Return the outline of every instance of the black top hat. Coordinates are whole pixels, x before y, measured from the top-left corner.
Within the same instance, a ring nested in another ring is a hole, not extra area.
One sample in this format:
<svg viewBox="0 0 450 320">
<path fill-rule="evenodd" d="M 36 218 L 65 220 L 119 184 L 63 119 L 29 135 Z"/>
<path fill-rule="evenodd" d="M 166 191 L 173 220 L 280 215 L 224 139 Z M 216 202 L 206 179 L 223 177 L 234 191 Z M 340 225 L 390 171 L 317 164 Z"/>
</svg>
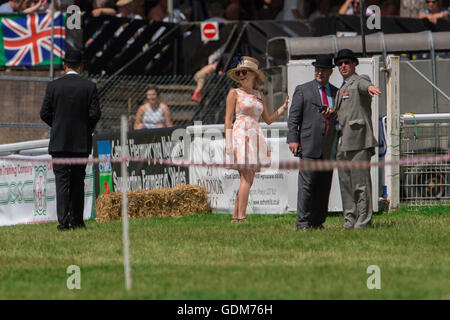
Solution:
<svg viewBox="0 0 450 320">
<path fill-rule="evenodd" d="M 66 50 L 65 56 L 63 59 L 64 62 L 75 63 L 82 63 L 83 61 L 83 57 L 81 52 L 77 50 L 78 51 L 72 50 L 68 50 L 67 52 Z"/>
<path fill-rule="evenodd" d="M 340 49 L 334 59 L 334 64 L 337 65 L 338 61 L 342 60 L 343 59 L 350 59 L 356 62 L 358 66 L 359 62 L 358 59 L 352 50 L 348 49 L 342 49 L 341 51 Z"/>
<path fill-rule="evenodd" d="M 331 69 L 334 67 L 332 61 L 332 57 L 329 55 L 319 55 L 316 57 L 316 61 L 311 64 L 315 67 L 318 67 L 326 69 Z"/>
</svg>

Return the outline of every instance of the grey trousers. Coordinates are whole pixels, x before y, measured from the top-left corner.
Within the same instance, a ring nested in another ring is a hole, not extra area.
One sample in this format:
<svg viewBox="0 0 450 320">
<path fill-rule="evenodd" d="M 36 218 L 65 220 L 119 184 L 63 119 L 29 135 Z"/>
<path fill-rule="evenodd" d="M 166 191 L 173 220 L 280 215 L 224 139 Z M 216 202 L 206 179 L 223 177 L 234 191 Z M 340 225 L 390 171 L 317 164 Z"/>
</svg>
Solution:
<svg viewBox="0 0 450 320">
<path fill-rule="evenodd" d="M 363 228 L 371 223 L 373 211 L 372 200 L 372 186 L 370 172 L 370 168 L 365 169 L 352 169 L 348 170 L 338 169 L 339 181 L 342 199 L 344 220 L 344 228 L 348 229 L 353 228 Z M 343 152 L 338 151 L 336 156 L 337 160 L 358 161 L 369 161 L 373 154 L 373 148 L 363 150 Z"/>
<path fill-rule="evenodd" d="M 298 180 L 297 210 L 298 214 L 296 224 L 297 228 L 320 227 L 326 220 L 328 212 L 328 201 L 331 188 L 333 171 L 299 171 Z M 307 159 L 303 158 L 302 161 L 313 161 L 317 159 Z"/>
</svg>

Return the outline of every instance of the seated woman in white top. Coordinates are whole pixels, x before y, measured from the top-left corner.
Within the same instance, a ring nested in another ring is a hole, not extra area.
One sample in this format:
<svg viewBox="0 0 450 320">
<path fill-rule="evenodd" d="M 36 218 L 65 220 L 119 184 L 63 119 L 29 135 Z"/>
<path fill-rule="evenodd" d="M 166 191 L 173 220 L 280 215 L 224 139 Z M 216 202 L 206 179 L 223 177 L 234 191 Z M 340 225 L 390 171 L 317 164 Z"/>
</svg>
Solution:
<svg viewBox="0 0 450 320">
<path fill-rule="evenodd" d="M 140 106 L 136 114 L 136 117 L 134 125 L 135 130 L 147 128 L 156 128 L 169 127 L 173 126 L 170 110 L 167 104 L 160 102 L 158 93 L 155 86 L 149 85 L 148 89 L 146 93 L 147 102 Z"/>
<path fill-rule="evenodd" d="M 426 0 L 427 8 L 426 10 L 422 11 L 419 12 L 419 14 L 418 18 L 420 19 L 427 18 L 431 23 L 436 24 L 438 19 L 445 19 L 449 17 L 449 10 L 445 9 L 441 7 L 442 3 L 442 1 L 438 0 Z"/>
</svg>

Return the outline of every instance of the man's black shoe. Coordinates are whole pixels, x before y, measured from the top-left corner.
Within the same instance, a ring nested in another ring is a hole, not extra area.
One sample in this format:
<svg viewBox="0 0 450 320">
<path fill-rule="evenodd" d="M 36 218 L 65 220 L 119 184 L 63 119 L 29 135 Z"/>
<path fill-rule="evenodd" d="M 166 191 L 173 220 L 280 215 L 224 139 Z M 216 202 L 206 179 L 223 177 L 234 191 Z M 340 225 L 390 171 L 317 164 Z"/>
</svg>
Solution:
<svg viewBox="0 0 450 320">
<path fill-rule="evenodd" d="M 86 225 L 83 223 L 79 224 L 74 224 L 70 227 L 73 229 L 86 229 Z"/>
<path fill-rule="evenodd" d="M 68 226 L 58 225 L 57 228 L 58 231 L 69 231 L 70 229 L 70 227 Z"/>
</svg>

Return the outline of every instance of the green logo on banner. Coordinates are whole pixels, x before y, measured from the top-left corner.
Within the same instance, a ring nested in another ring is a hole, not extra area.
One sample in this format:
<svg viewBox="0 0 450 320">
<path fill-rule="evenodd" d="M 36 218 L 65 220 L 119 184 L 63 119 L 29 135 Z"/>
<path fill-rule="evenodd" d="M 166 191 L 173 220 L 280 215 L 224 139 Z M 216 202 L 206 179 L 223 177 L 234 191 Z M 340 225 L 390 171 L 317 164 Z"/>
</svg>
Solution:
<svg viewBox="0 0 450 320">
<path fill-rule="evenodd" d="M 113 188 L 112 171 L 108 171 L 104 172 L 100 172 L 99 174 L 100 194 L 108 194 L 114 191 Z"/>
<path fill-rule="evenodd" d="M 47 202 L 46 195 L 47 173 L 47 165 L 43 165 L 39 166 L 35 166 L 34 193 L 35 215 L 46 215 Z"/>
</svg>

